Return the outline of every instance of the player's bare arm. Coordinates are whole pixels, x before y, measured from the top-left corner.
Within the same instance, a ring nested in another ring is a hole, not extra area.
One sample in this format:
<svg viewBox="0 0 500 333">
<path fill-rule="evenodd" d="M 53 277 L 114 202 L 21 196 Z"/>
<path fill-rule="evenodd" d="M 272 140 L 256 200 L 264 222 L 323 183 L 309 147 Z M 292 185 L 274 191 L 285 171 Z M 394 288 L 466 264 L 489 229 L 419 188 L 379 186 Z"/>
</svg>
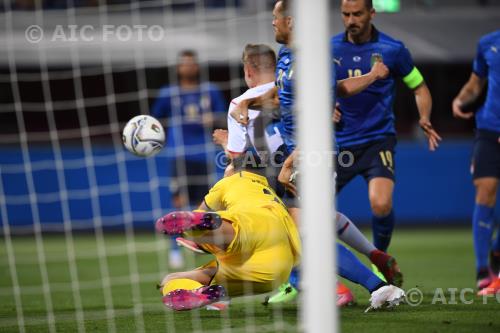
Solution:
<svg viewBox="0 0 500 333">
<path fill-rule="evenodd" d="M 213 141 L 216 145 L 220 145 L 224 150 L 227 154 L 228 135 L 228 131 L 227 130 L 219 129 L 215 129 L 212 135 Z"/>
<path fill-rule="evenodd" d="M 361 92 L 373 83 L 378 80 L 385 79 L 389 74 L 389 70 L 385 64 L 381 61 L 376 61 L 371 69 L 370 73 L 361 76 L 344 79 L 337 82 L 337 96 L 340 97 L 345 98 L 353 96 Z"/>
<path fill-rule="evenodd" d="M 278 88 L 274 87 L 262 95 L 244 100 L 240 101 L 230 114 L 233 118 L 241 124 L 246 125 L 248 124 L 248 109 L 251 107 L 260 109 L 264 111 L 267 110 L 271 110 L 275 109 L 279 107 Z"/>
<path fill-rule="evenodd" d="M 481 78 L 474 73 L 472 73 L 468 81 L 462 88 L 458 95 L 455 98 L 452 103 L 452 109 L 454 117 L 468 120 L 474 116 L 474 112 L 464 112 L 463 109 L 469 104 L 474 102 L 480 95 L 484 88 L 486 83 L 486 79 Z"/>
<path fill-rule="evenodd" d="M 427 137 L 428 138 L 429 150 L 434 151 L 439 147 L 439 143 L 442 139 L 433 127 L 430 121 L 432 106 L 432 97 L 430 92 L 424 81 L 419 86 L 414 89 L 415 99 L 419 114 L 420 115 L 419 124 L 422 129 Z"/>
<path fill-rule="evenodd" d="M 297 188 L 295 183 L 293 181 L 292 176 L 294 172 L 294 165 L 298 157 L 297 157 L 299 153 L 296 149 L 285 161 L 280 172 L 278 177 L 278 181 L 284 185 L 288 190 L 296 196 L 298 196 Z"/>
</svg>

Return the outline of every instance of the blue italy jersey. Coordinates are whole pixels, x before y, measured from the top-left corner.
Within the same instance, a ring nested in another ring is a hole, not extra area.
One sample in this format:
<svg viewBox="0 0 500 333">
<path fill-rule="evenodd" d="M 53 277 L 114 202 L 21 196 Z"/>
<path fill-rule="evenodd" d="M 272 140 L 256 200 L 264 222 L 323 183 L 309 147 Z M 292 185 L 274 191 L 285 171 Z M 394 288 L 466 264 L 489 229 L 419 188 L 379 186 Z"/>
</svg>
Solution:
<svg viewBox="0 0 500 333">
<path fill-rule="evenodd" d="M 202 119 L 209 114 L 222 117 L 226 117 L 226 104 L 220 91 L 215 85 L 208 83 L 203 83 L 198 89 L 190 90 L 183 90 L 178 86 L 167 86 L 161 89 L 150 114 L 156 118 L 167 118 L 167 124 L 166 128 L 167 134 L 167 141 L 166 146 L 172 157 L 184 157 L 188 160 L 195 161 L 206 161 L 208 152 L 215 151 L 210 131 L 203 126 Z"/>
<path fill-rule="evenodd" d="M 415 88 L 423 82 L 420 74 L 414 66 L 412 58 L 408 50 L 403 43 L 392 38 L 385 34 L 378 31 L 373 27 L 373 32 L 371 40 L 362 44 L 354 44 L 348 41 L 346 32 L 335 36 L 331 38 L 331 48 L 337 81 L 369 73 L 374 62 L 378 59 L 382 59 L 391 72 L 385 80 L 378 80 L 361 93 L 349 98 L 337 98 L 342 114 L 342 119 L 336 127 L 336 142 L 339 147 L 344 147 L 362 144 L 389 136 L 395 135 L 393 106 L 395 95 L 395 79 L 400 76 L 411 89 Z"/>
<path fill-rule="evenodd" d="M 281 119 L 283 130 L 282 136 L 289 152 L 292 152 L 295 148 L 296 144 L 295 139 L 295 128 L 294 109 L 295 105 L 294 96 L 294 57 L 292 53 L 292 50 L 284 46 L 282 46 L 279 51 L 276 72 L 276 84 L 278 88 L 278 92 L 280 104 Z"/>
<path fill-rule="evenodd" d="M 500 29 L 481 38 L 478 45 L 477 54 L 473 66 L 473 72 L 481 78 L 488 80 L 488 89 L 485 103 L 476 115 L 476 122 L 477 128 L 482 129 L 500 132 Z"/>
</svg>

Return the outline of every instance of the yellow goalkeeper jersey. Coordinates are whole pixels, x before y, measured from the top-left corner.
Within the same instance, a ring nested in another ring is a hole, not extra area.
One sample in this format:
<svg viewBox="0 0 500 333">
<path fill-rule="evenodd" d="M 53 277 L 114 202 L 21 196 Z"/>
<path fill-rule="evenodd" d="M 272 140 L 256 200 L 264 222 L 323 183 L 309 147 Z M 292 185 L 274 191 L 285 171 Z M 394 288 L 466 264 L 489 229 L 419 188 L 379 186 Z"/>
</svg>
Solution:
<svg viewBox="0 0 500 333">
<path fill-rule="evenodd" d="M 296 227 L 285 206 L 270 187 L 265 177 L 245 171 L 241 171 L 218 182 L 205 197 L 205 204 L 212 211 L 216 211 L 225 220 L 231 223 L 235 231 L 235 236 L 228 248 L 224 251 L 207 244 L 202 244 L 203 247 L 213 253 L 217 258 L 218 270 L 211 284 L 225 285 L 230 295 L 249 293 L 269 292 L 287 280 L 291 270 L 299 261 L 301 250 L 300 238 Z"/>
</svg>

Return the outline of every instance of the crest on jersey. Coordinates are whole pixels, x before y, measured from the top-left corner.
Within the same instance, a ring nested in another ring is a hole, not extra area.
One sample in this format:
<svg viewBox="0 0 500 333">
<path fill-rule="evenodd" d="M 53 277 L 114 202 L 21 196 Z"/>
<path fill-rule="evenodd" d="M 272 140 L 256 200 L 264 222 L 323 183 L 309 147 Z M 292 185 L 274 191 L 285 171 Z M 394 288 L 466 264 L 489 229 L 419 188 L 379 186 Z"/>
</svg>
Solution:
<svg viewBox="0 0 500 333">
<path fill-rule="evenodd" d="M 371 66 L 373 66 L 376 61 L 383 61 L 383 58 L 381 54 L 379 53 L 372 53 L 370 61 Z"/>
<path fill-rule="evenodd" d="M 354 62 L 360 62 L 361 61 L 361 57 L 359 56 L 354 56 L 353 59 Z"/>
<path fill-rule="evenodd" d="M 496 53 L 498 53 L 498 50 L 496 46 L 491 46 L 491 50 Z"/>
</svg>

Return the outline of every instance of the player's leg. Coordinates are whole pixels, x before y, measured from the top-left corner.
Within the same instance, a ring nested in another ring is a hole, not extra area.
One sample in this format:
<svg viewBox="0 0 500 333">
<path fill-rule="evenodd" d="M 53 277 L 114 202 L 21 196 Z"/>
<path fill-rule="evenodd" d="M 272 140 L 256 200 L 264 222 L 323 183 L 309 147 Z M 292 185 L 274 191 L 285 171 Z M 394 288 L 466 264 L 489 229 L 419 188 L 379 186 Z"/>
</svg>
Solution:
<svg viewBox="0 0 500 333">
<path fill-rule="evenodd" d="M 296 298 L 298 294 L 300 275 L 298 268 L 294 268 L 288 282 L 280 286 L 279 291 L 266 299 L 265 303 L 277 303 L 288 302 Z M 338 158 L 335 158 L 336 168 L 337 171 L 335 175 L 337 193 L 356 176 L 356 165 L 347 167 L 346 164 L 340 163 Z M 282 199 L 289 209 L 289 212 L 293 219 L 297 227 L 299 227 L 299 216 L 300 210 L 298 207 L 296 198 L 290 199 L 285 192 L 280 192 L 280 188 L 277 188 L 277 193 L 283 193 Z M 350 304 L 354 302 L 354 299 L 352 294 L 348 287 L 340 283 L 337 286 L 337 294 L 342 296 L 337 301 L 337 305 L 341 306 Z M 351 233 L 347 234 L 343 240 L 348 242 L 347 238 L 351 237 Z M 345 222 L 338 230 L 342 229 L 342 227 L 347 227 Z M 355 247 L 357 244 L 348 244 Z M 277 185 L 280 186 L 279 182 Z"/>
<path fill-rule="evenodd" d="M 366 288 L 371 294 L 370 300 L 371 304 L 368 309 L 376 309 L 385 306 L 392 306 L 397 305 L 404 300 L 405 295 L 403 290 L 393 285 L 388 285 L 362 264 L 356 256 L 341 244 L 337 243 L 337 273 L 341 276 Z"/>
<path fill-rule="evenodd" d="M 486 131 L 478 130 L 476 134 L 476 140 L 474 146 L 472 165 L 472 170 L 476 195 L 472 223 L 473 221 L 473 236 L 476 261 L 477 285 L 479 290 L 489 285 L 494 277 L 488 264 L 488 258 L 490 254 L 493 233 L 494 231 L 494 208 L 496 201 L 496 196 L 500 174 L 500 147 L 498 143 L 498 134 Z"/>
<path fill-rule="evenodd" d="M 173 273 L 166 276 L 161 283 L 162 301 L 168 308 L 179 311 L 195 309 L 220 301 L 226 297 L 226 292 L 224 287 L 220 285 L 210 285 L 211 281 L 217 272 L 216 266 L 212 265 L 206 265 L 204 267 L 190 271 L 184 272 Z"/>
<path fill-rule="evenodd" d="M 387 252 L 390 242 L 395 223 L 392 202 L 395 177 L 395 162 L 394 158 L 396 142 L 395 137 L 387 137 L 387 138 L 373 142 L 369 145 L 364 147 L 362 154 L 358 157 L 359 161 L 356 162 L 359 166 L 360 171 L 368 185 L 368 192 L 372 215 L 373 242 L 376 247 L 383 252 Z"/>
<path fill-rule="evenodd" d="M 369 200 L 373 216 L 372 219 L 372 227 L 374 244 L 376 248 L 386 253 L 390 243 L 395 223 L 393 210 L 392 207 L 392 200 L 394 185 L 394 183 L 392 179 L 380 177 L 376 177 L 371 179 L 368 184 Z"/>
<path fill-rule="evenodd" d="M 337 231 L 338 238 L 348 245 L 352 247 L 352 248 L 368 257 L 369 257 L 372 252 L 376 250 L 376 247 L 371 243 L 368 240 L 348 217 L 338 211 L 336 214 L 336 219 L 335 223 Z"/>
<path fill-rule="evenodd" d="M 474 247 L 476 259 L 477 287 L 481 289 L 489 285 L 492 279 L 488 261 L 490 251 L 490 247 L 494 229 L 494 208 L 496 200 L 496 195 L 498 184 L 498 179 L 490 177 L 476 178 L 474 182 L 476 190 L 476 197 L 473 215 L 473 231 Z"/>
<path fill-rule="evenodd" d="M 351 220 L 343 214 L 338 212 L 336 218 L 336 222 L 338 237 L 342 241 L 353 248 L 357 251 L 367 256 L 383 275 L 385 279 L 382 279 L 389 283 L 400 287 L 403 282 L 403 277 L 401 272 L 394 257 L 391 256 L 386 253 L 375 248 L 373 244 L 369 242 L 366 238 Z"/>
<path fill-rule="evenodd" d="M 361 285 L 371 293 L 382 286 L 387 284 L 375 275 L 365 266 L 361 262 L 354 254 L 341 244 L 337 243 L 337 273 L 341 276 L 353 282 Z"/>
</svg>

